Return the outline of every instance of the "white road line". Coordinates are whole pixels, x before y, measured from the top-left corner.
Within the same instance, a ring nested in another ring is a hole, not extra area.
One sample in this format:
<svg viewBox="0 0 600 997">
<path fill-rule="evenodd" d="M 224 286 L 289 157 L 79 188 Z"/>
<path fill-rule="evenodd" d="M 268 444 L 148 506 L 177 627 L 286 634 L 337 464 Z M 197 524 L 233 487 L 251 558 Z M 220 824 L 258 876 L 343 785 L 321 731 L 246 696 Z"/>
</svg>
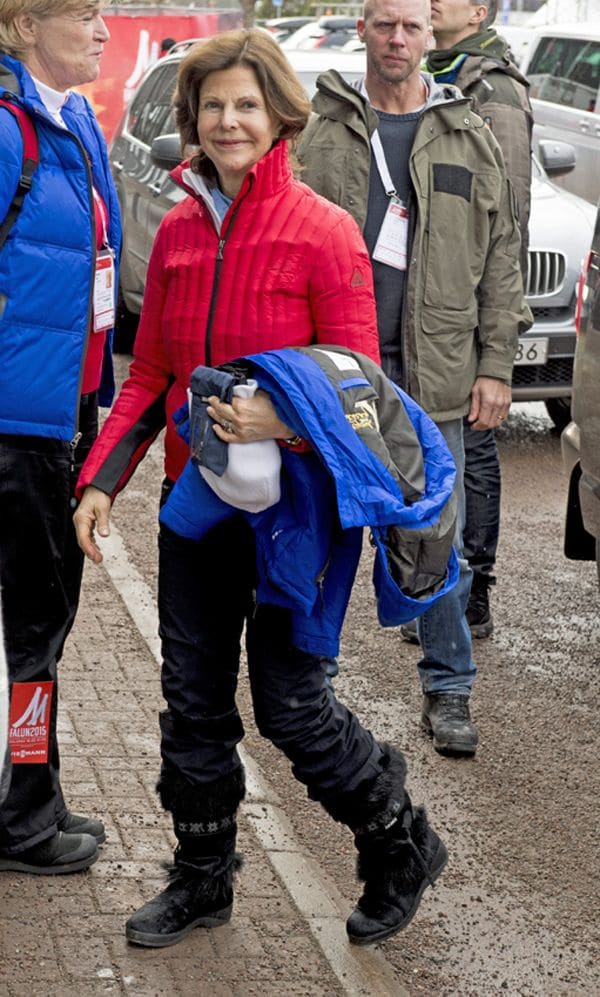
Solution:
<svg viewBox="0 0 600 997">
<path fill-rule="evenodd" d="M 330 878 L 316 861 L 304 851 L 294 836 L 293 828 L 261 769 L 246 750 L 242 753 L 247 775 L 247 798 L 242 807 L 244 815 L 258 839 L 268 858 L 309 927 L 332 970 L 348 997 L 408 997 L 408 993 L 398 980 L 393 968 L 377 948 L 354 948 L 347 942 L 345 928 L 347 905 Z M 112 521 L 111 536 L 102 540 L 103 566 L 159 666 L 161 662 L 157 607 L 151 590 L 128 556 L 124 540 Z"/>
</svg>

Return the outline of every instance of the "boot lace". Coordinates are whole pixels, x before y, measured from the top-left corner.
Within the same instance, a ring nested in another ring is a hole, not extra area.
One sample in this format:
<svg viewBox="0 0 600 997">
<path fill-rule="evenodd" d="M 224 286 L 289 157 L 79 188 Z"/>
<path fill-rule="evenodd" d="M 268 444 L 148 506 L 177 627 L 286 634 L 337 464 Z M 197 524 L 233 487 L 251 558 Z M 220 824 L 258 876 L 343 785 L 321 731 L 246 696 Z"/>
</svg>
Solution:
<svg viewBox="0 0 600 997">
<path fill-rule="evenodd" d="M 438 700 L 439 716 L 444 720 L 455 720 L 468 723 L 470 719 L 468 703 L 468 697 L 459 695 L 446 694 Z"/>
</svg>

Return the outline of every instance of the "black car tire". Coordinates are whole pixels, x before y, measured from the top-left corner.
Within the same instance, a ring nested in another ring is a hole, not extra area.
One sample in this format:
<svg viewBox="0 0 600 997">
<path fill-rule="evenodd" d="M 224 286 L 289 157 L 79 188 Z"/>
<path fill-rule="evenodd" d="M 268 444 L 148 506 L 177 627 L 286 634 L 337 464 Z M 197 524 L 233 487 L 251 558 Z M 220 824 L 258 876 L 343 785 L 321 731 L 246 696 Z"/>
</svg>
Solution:
<svg viewBox="0 0 600 997">
<path fill-rule="evenodd" d="M 600 587 L 600 538 L 596 538 L 596 562 L 598 581 L 599 589 Z"/>
<path fill-rule="evenodd" d="M 139 316 L 131 312 L 126 305 L 121 291 L 119 288 L 113 343 L 113 353 L 122 354 L 132 354 L 139 321 Z"/>
<path fill-rule="evenodd" d="M 557 430 L 562 431 L 568 425 L 571 420 L 571 397 L 559 397 L 545 400 L 545 405 L 547 412 Z"/>
</svg>

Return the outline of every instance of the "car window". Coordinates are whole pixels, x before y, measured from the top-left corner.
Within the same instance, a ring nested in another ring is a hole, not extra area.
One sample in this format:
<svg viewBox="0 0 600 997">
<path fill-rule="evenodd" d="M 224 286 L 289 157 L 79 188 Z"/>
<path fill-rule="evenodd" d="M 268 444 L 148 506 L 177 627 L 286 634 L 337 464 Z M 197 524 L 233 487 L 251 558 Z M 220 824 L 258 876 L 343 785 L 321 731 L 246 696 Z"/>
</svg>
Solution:
<svg viewBox="0 0 600 997">
<path fill-rule="evenodd" d="M 574 38 L 562 38 L 546 37 L 541 39 L 528 68 L 528 75 L 531 85 L 531 97 L 594 113 L 597 105 L 600 82 L 600 42 Z"/>
<path fill-rule="evenodd" d="M 150 147 L 156 136 L 176 131 L 171 103 L 175 87 L 178 63 L 173 62 L 165 65 L 154 71 L 142 84 L 138 93 L 132 103 L 128 114 L 126 129 L 132 136 Z"/>
</svg>

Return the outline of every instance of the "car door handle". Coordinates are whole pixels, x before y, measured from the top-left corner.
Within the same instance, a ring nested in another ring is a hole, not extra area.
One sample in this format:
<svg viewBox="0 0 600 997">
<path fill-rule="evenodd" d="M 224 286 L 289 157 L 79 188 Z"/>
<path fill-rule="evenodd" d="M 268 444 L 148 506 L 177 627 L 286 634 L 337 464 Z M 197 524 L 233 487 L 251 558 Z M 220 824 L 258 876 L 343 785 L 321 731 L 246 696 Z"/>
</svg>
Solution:
<svg viewBox="0 0 600 997">
<path fill-rule="evenodd" d="M 122 162 L 118 161 L 113 161 L 112 165 L 114 169 L 118 172 L 122 172 L 124 168 L 124 164 Z"/>
<path fill-rule="evenodd" d="M 586 120 L 582 120 L 579 122 L 579 126 L 581 130 L 582 131 L 587 132 L 589 128 L 589 124 Z"/>
<path fill-rule="evenodd" d="M 159 196 L 162 192 L 162 184 L 155 183 L 149 185 L 149 189 L 155 197 Z"/>
</svg>

